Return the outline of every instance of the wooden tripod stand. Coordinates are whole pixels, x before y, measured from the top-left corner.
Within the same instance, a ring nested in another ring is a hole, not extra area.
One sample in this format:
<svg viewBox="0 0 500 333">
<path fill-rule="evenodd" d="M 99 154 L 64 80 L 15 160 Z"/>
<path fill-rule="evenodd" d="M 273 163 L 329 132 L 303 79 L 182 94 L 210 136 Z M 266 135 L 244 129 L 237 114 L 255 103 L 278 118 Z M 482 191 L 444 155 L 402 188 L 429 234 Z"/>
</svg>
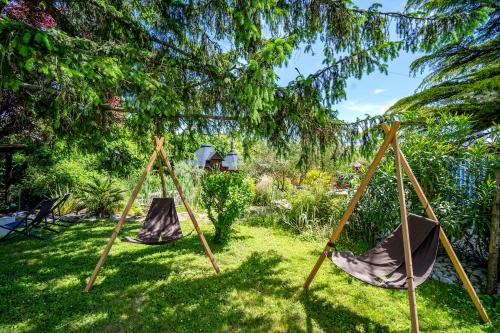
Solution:
<svg viewBox="0 0 500 333">
<path fill-rule="evenodd" d="M 165 180 L 162 167 L 162 159 L 167 167 L 169 174 L 172 179 L 182 201 L 204 248 L 205 251 L 209 258 L 216 273 L 220 274 L 220 269 L 214 256 L 201 230 L 194 214 L 185 196 L 181 186 L 178 180 L 163 148 L 164 138 L 157 138 L 155 140 L 155 148 L 151 156 L 147 165 L 133 191 L 118 222 L 115 227 L 113 232 L 87 284 L 85 290 L 87 293 L 91 290 L 99 272 L 104 263 L 107 256 L 115 240 L 118 235 L 125 220 L 143 184 L 146 177 L 155 161 L 157 161 L 159 165 L 159 174 L 161 181 L 162 193 L 165 198 L 166 196 Z"/>
<path fill-rule="evenodd" d="M 406 269 L 408 294 L 412 327 L 412 333 L 419 332 L 419 328 L 413 274 L 412 257 L 409 236 L 402 170 L 405 172 L 429 218 L 438 222 L 438 219 L 433 210 L 405 157 L 399 147 L 396 134 L 400 125 L 399 122 L 394 122 L 390 129 L 387 124 L 381 124 L 386 136 L 366 174 L 365 178 L 360 185 L 332 234 L 328 242 L 302 287 L 308 288 L 325 259 L 324 253 L 331 249 L 330 245 L 337 240 L 361 196 L 367 187 L 371 178 L 376 170 L 389 145 L 391 145 L 395 153 L 395 160 L 397 183 L 400 206 L 400 217 L 403 234 L 403 241 Z M 485 322 L 489 322 L 489 318 L 448 239 L 442 228 L 440 227 L 439 238 L 451 261 L 455 269 L 480 315 Z"/>
</svg>

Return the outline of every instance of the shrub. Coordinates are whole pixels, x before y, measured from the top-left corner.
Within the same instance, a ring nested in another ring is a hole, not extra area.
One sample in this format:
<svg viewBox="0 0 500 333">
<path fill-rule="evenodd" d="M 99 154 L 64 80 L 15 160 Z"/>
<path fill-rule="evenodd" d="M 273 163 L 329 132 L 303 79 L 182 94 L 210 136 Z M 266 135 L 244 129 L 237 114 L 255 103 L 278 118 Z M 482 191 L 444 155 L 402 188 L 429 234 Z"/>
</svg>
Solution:
<svg viewBox="0 0 500 333">
<path fill-rule="evenodd" d="M 264 174 L 255 186 L 255 194 L 254 198 L 253 203 L 258 206 L 265 206 L 270 204 L 273 199 L 273 178 Z"/>
<path fill-rule="evenodd" d="M 55 190 L 50 191 L 50 196 L 53 198 L 61 198 L 68 193 L 70 193 L 69 197 L 67 199 L 63 204 L 59 206 L 59 211 L 61 215 L 65 215 L 70 214 L 76 212 L 80 208 L 80 204 L 74 193 L 71 192 L 69 186 L 62 187 L 57 185 Z"/>
<path fill-rule="evenodd" d="M 195 168 L 188 162 L 182 162 L 175 163 L 174 167 L 175 173 L 180 183 L 186 197 L 188 201 L 193 208 L 204 207 L 201 198 L 201 179 L 203 175 L 203 169 Z M 144 203 L 148 203 L 155 197 L 161 196 L 161 184 L 159 174 L 157 169 L 150 171 L 138 195 L 138 201 Z M 163 164 L 164 173 L 167 196 L 176 196 L 177 192 L 175 186 L 170 177 L 165 164 Z M 128 178 L 128 188 L 132 189 L 136 184 L 138 175 L 134 175 Z"/>
<path fill-rule="evenodd" d="M 145 213 L 143 209 L 139 203 L 135 202 L 134 203 L 131 208 L 128 214 L 128 215 L 133 216 L 145 216 Z"/>
<path fill-rule="evenodd" d="M 250 208 L 247 215 L 246 214 L 245 223 L 247 225 L 254 226 L 275 227 L 279 226 L 278 224 L 279 220 L 277 219 L 275 214 L 276 210 L 269 207 L 258 207 L 254 206 L 251 210 Z"/>
<path fill-rule="evenodd" d="M 30 146 L 24 153 L 15 155 L 16 161 L 15 173 L 16 183 L 12 192 L 15 202 L 21 201 L 21 209 L 30 209 L 45 196 L 55 196 L 61 188 L 73 194 L 77 192 L 79 187 L 86 183 L 90 177 L 98 175 L 98 173 L 93 167 L 95 163 L 94 156 L 87 154 L 85 155 L 76 151 L 67 151 L 58 145 L 44 144 L 36 146 Z M 72 195 L 71 204 L 76 205 L 75 199 Z"/>
<path fill-rule="evenodd" d="M 330 191 L 313 191 L 309 189 L 298 189 L 293 191 L 287 196 L 288 206 L 283 205 L 274 207 L 280 224 L 298 234 L 307 234 L 315 236 L 327 236 L 340 218 L 346 206 L 346 200 L 345 196 L 337 195 Z"/>
<path fill-rule="evenodd" d="M 339 188 L 348 188 L 351 184 L 356 178 L 356 173 L 354 172 L 350 163 L 343 163 L 345 164 L 339 166 L 335 171 L 336 175 L 336 187 Z"/>
<path fill-rule="evenodd" d="M 392 152 L 388 152 L 385 161 L 379 165 L 376 172 L 370 181 L 369 185 L 363 194 L 346 226 L 345 233 L 358 241 L 364 242 L 373 245 L 386 234 L 393 230 L 399 223 L 399 202 L 395 174 L 394 156 Z M 407 203 L 412 203 L 410 193 L 411 185 L 405 182 L 405 188 Z M 357 188 L 357 186 L 351 190 L 350 195 L 352 196 Z M 361 175 L 357 180 L 363 179 L 364 175 Z"/>
<path fill-rule="evenodd" d="M 90 182 L 81 187 L 79 197 L 84 207 L 91 213 L 96 215 L 100 218 L 111 215 L 122 206 L 124 199 L 124 190 L 113 182 L 111 178 L 104 179 L 94 176 Z"/>
<path fill-rule="evenodd" d="M 76 188 L 84 183 L 86 171 L 79 163 L 69 160 L 63 160 L 51 167 L 34 165 L 27 168 L 24 177 L 21 182 L 17 184 L 13 192 L 17 198 L 21 195 L 22 204 L 27 208 L 31 207 L 45 196 L 56 196 L 57 192 L 64 189 L 74 194 Z"/>
<path fill-rule="evenodd" d="M 202 194 L 205 207 L 209 218 L 215 227 L 215 233 L 214 242 L 222 242 L 228 238 L 230 233 L 232 224 L 244 211 L 249 206 L 253 199 L 252 185 L 249 180 L 241 173 L 219 172 L 208 172 L 203 176 L 202 183 Z"/>
<path fill-rule="evenodd" d="M 302 183 L 304 185 L 312 189 L 321 191 L 322 190 L 327 190 L 331 188 L 332 178 L 330 174 L 326 172 L 317 169 L 313 169 L 308 171 Z"/>
<path fill-rule="evenodd" d="M 201 188 L 200 184 L 204 173 L 203 169 L 197 168 L 193 168 L 191 163 L 180 161 L 182 162 L 175 163 L 174 167 L 176 175 L 180 183 L 188 201 L 192 206 L 197 207 L 204 207 L 200 200 L 202 195 L 201 192 Z M 171 180 L 165 165 L 164 167 L 164 172 L 166 179 L 166 185 L 168 193 L 177 193 L 174 184 Z"/>
</svg>

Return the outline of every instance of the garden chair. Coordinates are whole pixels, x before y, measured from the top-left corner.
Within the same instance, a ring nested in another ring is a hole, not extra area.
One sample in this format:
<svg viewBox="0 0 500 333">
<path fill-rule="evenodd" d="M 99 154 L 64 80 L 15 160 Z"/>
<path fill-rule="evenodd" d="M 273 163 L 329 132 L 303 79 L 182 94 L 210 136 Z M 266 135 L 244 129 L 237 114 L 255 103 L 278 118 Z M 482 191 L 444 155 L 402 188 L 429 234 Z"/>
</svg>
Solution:
<svg viewBox="0 0 500 333">
<path fill-rule="evenodd" d="M 36 214 L 33 219 L 30 218 L 30 214 L 28 214 L 22 219 L 4 225 L 0 225 L 0 228 L 8 230 L 8 231 L 0 240 L 5 240 L 11 238 L 15 234 L 22 234 L 39 239 L 45 240 L 49 240 L 61 233 L 61 232 L 49 227 L 46 225 L 47 219 L 50 215 L 55 201 L 51 199 L 43 199 L 31 212 Z M 41 231 L 42 230 L 52 233 L 52 237 L 44 237 L 37 231 Z"/>
<path fill-rule="evenodd" d="M 69 227 L 69 225 L 58 222 L 60 220 L 61 216 L 61 208 L 66 202 L 70 196 L 69 192 L 64 195 L 64 196 L 54 199 L 54 203 L 52 208 L 51 211 L 51 216 L 52 222 L 50 222 L 46 221 L 46 223 L 64 227 Z"/>
</svg>

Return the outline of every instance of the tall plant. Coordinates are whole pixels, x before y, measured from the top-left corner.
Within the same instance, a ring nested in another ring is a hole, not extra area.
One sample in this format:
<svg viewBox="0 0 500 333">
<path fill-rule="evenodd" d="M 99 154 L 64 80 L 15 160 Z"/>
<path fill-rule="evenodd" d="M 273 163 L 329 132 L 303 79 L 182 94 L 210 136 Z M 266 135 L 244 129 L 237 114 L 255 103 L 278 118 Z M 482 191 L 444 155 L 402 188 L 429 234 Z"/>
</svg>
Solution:
<svg viewBox="0 0 500 333">
<path fill-rule="evenodd" d="M 214 240 L 221 243 L 229 237 L 233 223 L 244 211 L 249 206 L 253 199 L 253 187 L 250 179 L 245 178 L 243 173 L 220 172 L 216 171 L 214 172 L 209 172 L 205 174 L 202 181 L 203 197 L 204 204 L 209 218 L 215 227 L 215 235 Z"/>
<path fill-rule="evenodd" d="M 100 218 L 111 215 L 122 206 L 124 199 L 124 193 L 125 191 L 114 183 L 111 178 L 103 179 L 95 176 L 92 180 L 80 188 L 81 193 L 78 195 L 84 207 L 91 213 L 96 215 Z"/>
<path fill-rule="evenodd" d="M 391 112 L 406 113 L 417 113 L 424 117 L 437 116 L 444 112 L 450 112 L 469 115 L 475 120 L 474 125 L 479 132 L 500 122 L 500 114 L 497 109 L 500 99 L 499 91 L 500 73 L 500 8 L 497 1 L 468 1 L 436 0 L 429 1 L 417 0 L 410 0 L 407 5 L 419 7 L 425 12 L 429 13 L 438 10 L 452 15 L 457 12 L 469 10 L 473 6 L 484 6 L 488 9 L 483 12 L 483 20 L 472 35 L 466 38 L 457 38 L 453 36 L 450 42 L 411 63 L 411 71 L 415 74 L 430 68 L 430 73 L 423 81 L 418 92 L 399 101 L 391 107 Z"/>
</svg>

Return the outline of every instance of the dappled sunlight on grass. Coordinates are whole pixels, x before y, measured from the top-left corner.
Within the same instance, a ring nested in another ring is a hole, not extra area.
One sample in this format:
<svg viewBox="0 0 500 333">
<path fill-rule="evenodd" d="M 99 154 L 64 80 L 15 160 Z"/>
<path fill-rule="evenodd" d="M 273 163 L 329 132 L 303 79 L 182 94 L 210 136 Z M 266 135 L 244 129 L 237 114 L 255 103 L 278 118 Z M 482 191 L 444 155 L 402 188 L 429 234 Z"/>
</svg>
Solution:
<svg viewBox="0 0 500 333">
<path fill-rule="evenodd" d="M 210 245 L 221 266 L 221 274 L 215 274 L 195 232 L 173 245 L 159 246 L 145 246 L 116 241 L 91 293 L 84 293 L 83 289 L 114 226 L 112 222 L 78 223 L 50 242 L 21 239 L 0 244 L 0 278 L 5 282 L 0 287 L 0 331 L 45 332 L 49 331 L 70 332 L 164 331 L 177 332 L 407 332 L 410 324 L 406 292 L 376 288 L 359 282 L 325 262 L 310 290 L 303 291 L 301 286 L 322 247 L 319 242 L 302 240 L 278 230 L 238 224 L 233 238 L 223 245 Z M 431 280 L 416 290 L 422 331 L 477 332 L 492 330 L 491 326 L 481 324 L 480 319 L 464 291 L 459 287 L 447 286 Z M 126 223 L 121 235 L 134 235 L 139 228 L 140 223 Z M 211 227 L 203 222 L 202 227 L 209 241 L 212 236 Z M 188 221 L 181 221 L 183 229 L 187 233 L 192 229 Z"/>
<path fill-rule="evenodd" d="M 93 313 L 89 315 L 78 316 L 76 317 L 71 317 L 64 321 L 54 329 L 57 331 L 76 331 L 83 330 L 87 327 L 95 325 L 96 323 L 105 321 L 108 317 L 106 312 L 98 312 L 97 313 Z"/>
</svg>

